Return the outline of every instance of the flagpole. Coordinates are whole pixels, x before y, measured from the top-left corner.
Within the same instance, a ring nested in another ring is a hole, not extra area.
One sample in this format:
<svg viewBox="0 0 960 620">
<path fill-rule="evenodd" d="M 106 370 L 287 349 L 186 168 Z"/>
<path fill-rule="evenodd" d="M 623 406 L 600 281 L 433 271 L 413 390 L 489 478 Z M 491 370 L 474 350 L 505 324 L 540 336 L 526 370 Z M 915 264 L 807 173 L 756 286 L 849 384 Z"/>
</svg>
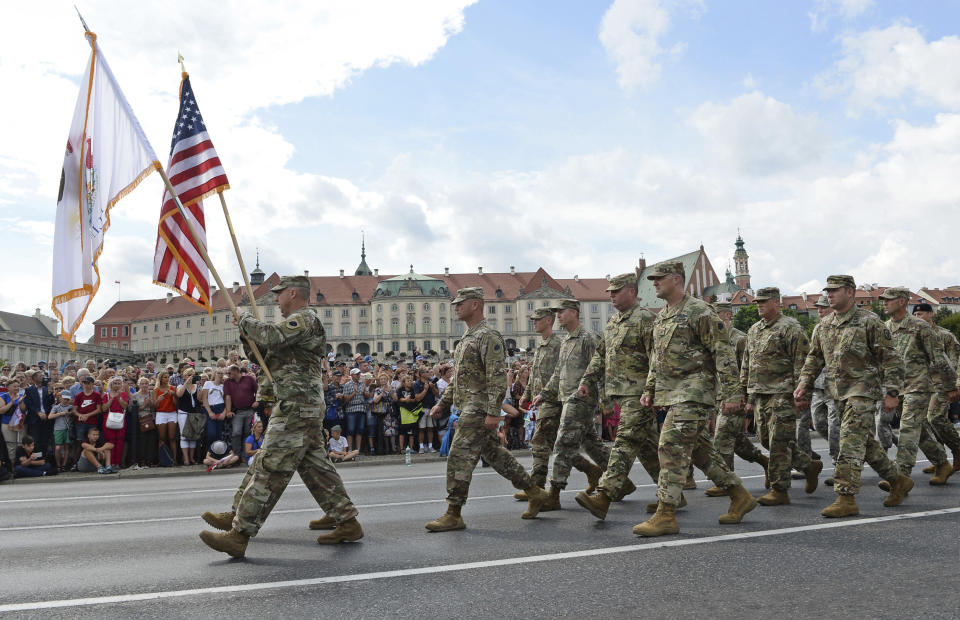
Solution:
<svg viewBox="0 0 960 620">
<path fill-rule="evenodd" d="M 254 294 L 234 230 L 225 199 L 222 191 L 218 192 L 224 215 L 233 244 L 238 261 L 242 272 L 252 311 L 255 317 L 260 320 L 258 309 L 256 305 Z"/>
<path fill-rule="evenodd" d="M 186 224 L 191 237 L 223 294 L 235 319 L 239 321 L 239 312 L 230 295 L 224 285 L 206 250 L 205 246 L 200 239 L 198 234 L 166 173 L 161 167 L 157 169 L 166 187 Z M 270 382 L 274 382 L 273 378 L 256 343 L 249 339 L 246 339 L 256 359 Z M 212 308 L 212 298 L 210 302 Z"/>
</svg>

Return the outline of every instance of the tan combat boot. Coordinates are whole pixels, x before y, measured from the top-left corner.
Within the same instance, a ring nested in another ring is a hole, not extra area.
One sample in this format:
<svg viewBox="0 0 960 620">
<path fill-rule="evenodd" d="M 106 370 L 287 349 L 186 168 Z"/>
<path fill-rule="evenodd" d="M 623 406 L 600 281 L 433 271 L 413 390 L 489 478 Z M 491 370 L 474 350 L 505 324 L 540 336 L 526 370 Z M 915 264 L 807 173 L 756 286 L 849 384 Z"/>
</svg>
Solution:
<svg viewBox="0 0 960 620">
<path fill-rule="evenodd" d="M 647 537 L 655 537 L 659 536 L 679 533 L 679 527 L 676 519 L 675 512 L 676 508 L 672 505 L 661 502 L 659 502 L 657 510 L 652 517 L 643 523 L 634 526 L 632 530 L 635 535 Z"/>
<path fill-rule="evenodd" d="M 588 495 L 596 492 L 598 484 L 603 474 L 603 469 L 599 466 L 590 462 L 584 470 L 588 480 L 588 485 L 585 490 Z"/>
<path fill-rule="evenodd" d="M 878 488 L 879 488 L 883 491 L 889 493 L 891 490 L 891 483 L 886 480 L 881 480 L 878 484 Z"/>
<path fill-rule="evenodd" d="M 859 514 L 859 509 L 857 504 L 853 495 L 838 495 L 834 502 L 829 506 L 822 510 L 822 516 L 830 518 L 836 518 L 850 516 L 855 516 Z"/>
<path fill-rule="evenodd" d="M 635 492 L 637 488 L 635 484 L 628 478 L 625 481 L 619 494 L 614 496 L 610 496 L 611 502 L 617 502 L 622 501 L 623 498 Z"/>
<path fill-rule="evenodd" d="M 465 529 L 465 523 L 461 516 L 461 506 L 448 505 L 446 513 L 439 518 L 426 524 L 425 528 L 432 532 L 441 532 Z"/>
<path fill-rule="evenodd" d="M 232 522 L 235 516 L 235 512 L 211 513 L 213 512 L 206 511 L 201 516 L 202 519 L 211 526 L 222 531 L 228 531 L 232 529 Z"/>
<path fill-rule="evenodd" d="M 552 486 L 549 494 L 539 486 L 535 485 L 526 490 L 527 495 L 529 498 L 528 509 L 521 514 L 522 519 L 532 519 L 536 517 L 539 512 L 549 510 L 546 505 L 552 500 L 556 501 L 557 509 L 559 509 L 559 494 L 560 490 L 558 487 Z"/>
<path fill-rule="evenodd" d="M 819 460 L 812 460 L 805 472 L 805 492 L 809 494 L 814 492 L 818 485 L 818 479 L 823 467 L 823 462 Z"/>
<path fill-rule="evenodd" d="M 529 499 L 525 491 L 518 491 L 520 492 L 516 492 L 513 496 L 516 500 L 521 501 L 529 501 Z"/>
<path fill-rule="evenodd" d="M 718 520 L 720 524 L 737 524 L 741 522 L 744 515 L 753 510 L 757 505 L 756 499 L 740 485 L 729 488 L 729 495 L 731 499 L 730 505 L 727 513 L 719 516 Z"/>
<path fill-rule="evenodd" d="M 546 512 L 560 510 L 561 508 L 559 498 L 561 490 L 560 488 L 552 485 L 549 493 L 547 493 L 546 499 L 538 509 L 539 512 Z"/>
<path fill-rule="evenodd" d="M 923 473 L 928 474 L 932 474 L 935 472 L 936 466 L 932 465 L 925 467 L 922 470 Z M 956 459 L 955 457 L 955 461 L 956 463 Z"/>
<path fill-rule="evenodd" d="M 235 558 L 240 558 L 244 557 L 246 548 L 249 540 L 248 536 L 232 529 L 223 533 L 215 533 L 207 531 L 201 531 L 200 536 L 201 540 L 209 547 L 215 550 L 223 552 Z"/>
<path fill-rule="evenodd" d="M 309 530 L 334 530 L 337 526 L 336 520 L 328 515 L 324 515 L 321 519 L 313 520 L 309 522 Z"/>
<path fill-rule="evenodd" d="M 728 495 L 728 490 L 715 486 L 710 488 L 705 491 L 705 495 L 709 497 L 722 497 Z"/>
<path fill-rule="evenodd" d="M 683 490 L 692 490 L 697 488 L 697 485 L 692 473 L 686 480 L 683 486 Z"/>
<path fill-rule="evenodd" d="M 601 490 L 594 495 L 589 495 L 582 491 L 577 494 L 575 498 L 578 504 L 587 510 L 598 519 L 604 520 L 609 508 L 611 501 L 609 497 L 605 491 Z"/>
<path fill-rule="evenodd" d="M 317 544 L 337 544 L 341 542 L 353 542 L 363 538 L 363 529 L 355 517 L 336 525 L 335 529 L 328 534 L 322 535 L 317 538 Z"/>
<path fill-rule="evenodd" d="M 928 481 L 932 485 L 943 485 L 947 484 L 947 480 L 954 472 L 953 466 L 947 461 L 936 466 L 934 476 Z"/>
<path fill-rule="evenodd" d="M 654 502 L 646 504 L 646 512 L 649 514 L 654 514 L 657 510 L 659 506 L 659 502 Z M 687 506 L 687 501 L 681 492 L 681 496 L 679 504 L 674 509 L 679 509 L 683 508 Z"/>
<path fill-rule="evenodd" d="M 914 484 L 912 479 L 906 475 L 900 474 L 892 484 L 888 497 L 883 500 L 884 507 L 894 507 L 900 505 L 909 492 L 913 488 Z"/>
<path fill-rule="evenodd" d="M 757 502 L 762 505 L 767 506 L 786 505 L 790 504 L 788 492 L 776 489 L 772 489 L 764 495 L 758 498 L 757 497 Z"/>
</svg>

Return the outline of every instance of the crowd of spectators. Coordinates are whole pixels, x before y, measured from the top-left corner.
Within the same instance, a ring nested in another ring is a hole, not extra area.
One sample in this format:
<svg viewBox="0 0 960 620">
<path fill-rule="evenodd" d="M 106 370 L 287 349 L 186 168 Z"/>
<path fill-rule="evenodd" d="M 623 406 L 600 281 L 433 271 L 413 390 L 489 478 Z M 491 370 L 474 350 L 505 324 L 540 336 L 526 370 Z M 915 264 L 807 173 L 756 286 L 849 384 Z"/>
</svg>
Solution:
<svg viewBox="0 0 960 620">
<path fill-rule="evenodd" d="M 0 450 L 0 477 L 52 475 L 67 472 L 94 472 L 106 475 L 128 468 L 204 466 L 209 470 L 250 463 L 262 445 L 270 414 L 270 404 L 257 402 L 258 385 L 255 366 L 232 351 L 228 358 L 217 360 L 213 366 L 201 368 L 187 357 L 176 364 L 158 365 L 151 360 L 140 366 L 120 366 L 110 361 L 69 362 L 59 367 L 48 367 L 46 363 L 5 365 L 0 370 L 0 423 L 6 450 Z M 359 354 L 346 361 L 329 354 L 321 375 L 325 404 L 324 428 L 328 430 L 331 459 L 342 462 L 373 455 L 439 452 L 444 457 L 456 428 L 457 411 L 453 409 L 437 420 L 429 414 L 452 380 L 453 360 L 430 361 L 416 352 L 410 361 L 384 362 Z M 521 400 L 530 372 L 523 358 L 512 360 L 508 370 L 499 437 L 502 445 L 511 449 L 528 448 L 535 424 L 536 411 Z"/>
</svg>

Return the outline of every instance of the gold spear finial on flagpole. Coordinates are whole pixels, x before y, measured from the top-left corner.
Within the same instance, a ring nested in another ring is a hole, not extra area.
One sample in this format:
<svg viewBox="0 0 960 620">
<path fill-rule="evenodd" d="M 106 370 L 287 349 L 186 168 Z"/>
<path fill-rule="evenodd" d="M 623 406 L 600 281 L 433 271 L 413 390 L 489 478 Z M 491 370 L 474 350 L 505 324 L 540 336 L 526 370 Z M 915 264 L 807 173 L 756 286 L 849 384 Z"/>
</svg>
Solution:
<svg viewBox="0 0 960 620">
<path fill-rule="evenodd" d="M 178 49 L 178 63 L 180 64 L 182 73 L 185 74 L 187 73 L 185 67 L 184 62 L 184 58 Z"/>
<path fill-rule="evenodd" d="M 86 32 L 90 32 L 90 30 L 84 19 L 80 13 L 78 8 L 75 4 L 74 7 L 81 22 Z"/>
</svg>

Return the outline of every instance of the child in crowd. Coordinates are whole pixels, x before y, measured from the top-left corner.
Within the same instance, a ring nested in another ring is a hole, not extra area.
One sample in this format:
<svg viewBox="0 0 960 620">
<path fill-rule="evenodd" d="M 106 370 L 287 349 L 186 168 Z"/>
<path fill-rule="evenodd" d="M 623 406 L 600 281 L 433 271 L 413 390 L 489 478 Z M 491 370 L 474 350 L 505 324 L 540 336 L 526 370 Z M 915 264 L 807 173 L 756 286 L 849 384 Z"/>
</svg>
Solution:
<svg viewBox="0 0 960 620">
<path fill-rule="evenodd" d="M 95 471 L 99 474 L 106 474 L 117 473 L 118 470 L 111 466 L 111 457 L 115 446 L 111 443 L 107 442 L 101 437 L 99 428 L 91 425 L 87 430 L 86 439 L 81 442 L 81 457 L 77 465 L 79 472 L 90 473 Z"/>
<path fill-rule="evenodd" d="M 233 453 L 228 444 L 222 440 L 215 440 L 210 446 L 206 456 L 202 463 L 207 466 L 207 473 L 217 468 L 222 469 L 231 467 L 239 461 L 239 457 Z"/>
<path fill-rule="evenodd" d="M 54 421 L 53 431 L 55 447 L 55 465 L 60 472 L 66 471 L 69 458 L 70 444 L 71 421 L 73 412 L 73 399 L 69 390 L 61 390 L 59 403 L 52 407 L 48 418 Z"/>
<path fill-rule="evenodd" d="M 359 453 L 359 450 L 349 450 L 349 445 L 346 439 L 341 436 L 341 427 L 338 425 L 331 428 L 331 435 L 328 444 L 328 451 L 329 455 L 334 462 L 351 461 L 355 459 Z"/>
<path fill-rule="evenodd" d="M 34 454 L 34 440 L 32 436 L 28 435 L 24 435 L 21 440 L 21 446 L 17 447 L 14 460 L 15 464 L 15 477 L 41 477 L 51 473 L 53 466 L 42 457 L 45 455 Z"/>
</svg>

